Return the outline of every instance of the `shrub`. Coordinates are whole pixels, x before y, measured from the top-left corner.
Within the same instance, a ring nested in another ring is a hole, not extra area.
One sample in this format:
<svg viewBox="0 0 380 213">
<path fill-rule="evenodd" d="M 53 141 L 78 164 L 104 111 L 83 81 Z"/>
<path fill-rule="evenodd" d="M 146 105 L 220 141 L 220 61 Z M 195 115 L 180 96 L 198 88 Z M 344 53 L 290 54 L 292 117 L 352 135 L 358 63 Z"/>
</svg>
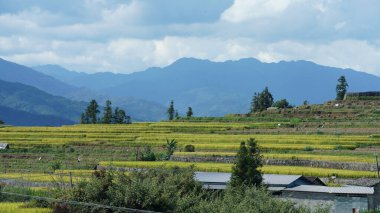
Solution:
<svg viewBox="0 0 380 213">
<path fill-rule="evenodd" d="M 61 163 L 59 162 L 53 162 L 52 164 L 51 162 L 51 167 L 53 170 L 53 171 L 57 170 L 61 168 Z"/>
<path fill-rule="evenodd" d="M 184 151 L 187 152 L 195 152 L 195 148 L 194 145 L 188 144 L 190 145 L 186 145 L 184 148 Z"/>
<path fill-rule="evenodd" d="M 139 158 L 139 160 L 144 161 L 156 161 L 156 157 L 155 153 L 151 151 L 151 147 L 149 146 L 148 146 L 144 148 L 144 152 L 142 154 Z"/>
<path fill-rule="evenodd" d="M 304 151 L 313 151 L 315 149 L 312 147 L 308 146 L 304 148 Z"/>
<path fill-rule="evenodd" d="M 203 189 L 202 184 L 194 179 L 194 172 L 192 167 L 183 169 L 175 168 L 167 170 L 160 168 L 136 171 L 131 172 L 127 175 L 122 172 L 107 171 L 95 176 L 88 180 L 84 180 L 72 188 L 61 189 L 56 191 L 56 196 L 60 199 L 77 201 L 137 209 L 165 212 L 272 212 L 278 212 L 282 213 L 289 212 L 312 212 L 304 207 L 299 207 L 291 202 L 272 198 L 270 194 L 263 188 L 245 187 L 227 188 L 226 190 L 217 192 Z M 74 208 L 68 204 L 65 206 L 54 206 L 54 211 L 61 210 L 70 210 Z M 73 212 L 92 212 L 87 209 L 78 209 Z M 320 212 L 328 212 L 328 210 L 317 211 Z"/>
</svg>

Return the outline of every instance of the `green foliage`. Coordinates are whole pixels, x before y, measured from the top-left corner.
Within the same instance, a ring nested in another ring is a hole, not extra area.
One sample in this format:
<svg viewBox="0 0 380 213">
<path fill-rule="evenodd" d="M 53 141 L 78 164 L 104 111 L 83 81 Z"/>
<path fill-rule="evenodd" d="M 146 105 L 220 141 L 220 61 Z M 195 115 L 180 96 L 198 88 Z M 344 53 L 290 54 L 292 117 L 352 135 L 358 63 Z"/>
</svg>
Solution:
<svg viewBox="0 0 380 213">
<path fill-rule="evenodd" d="M 156 161 L 156 156 L 154 152 L 153 153 L 150 146 L 146 146 L 144 149 L 144 152 L 140 155 L 138 160 L 145 161 Z"/>
<path fill-rule="evenodd" d="M 195 152 L 195 148 L 194 145 L 188 144 L 190 145 L 186 145 L 184 148 L 184 151 L 187 152 Z"/>
<path fill-rule="evenodd" d="M 338 80 L 338 83 L 336 87 L 336 91 L 337 95 L 336 100 L 343 100 L 345 95 L 347 91 L 348 84 L 345 78 L 345 76 L 340 76 Z"/>
<path fill-rule="evenodd" d="M 103 114 L 102 123 L 104 124 L 109 124 L 113 122 L 113 114 L 111 104 L 112 104 L 110 100 L 107 100 L 106 103 L 106 107 L 105 105 Z"/>
<path fill-rule="evenodd" d="M 81 123 L 84 124 L 94 124 L 98 123 L 98 115 L 100 112 L 98 108 L 100 107 L 96 101 L 97 100 L 91 100 L 91 101 L 87 107 L 84 113 L 81 114 Z"/>
<path fill-rule="evenodd" d="M 4 124 L 4 123 L 1 119 L 0 121 L 0 125 Z"/>
<path fill-rule="evenodd" d="M 113 119 L 112 123 L 119 124 L 129 124 L 131 123 L 131 119 L 130 116 L 127 116 L 124 110 L 120 109 L 117 107 L 116 107 L 113 115 Z"/>
<path fill-rule="evenodd" d="M 309 146 L 306 146 L 304 149 L 304 151 L 314 151 L 314 148 Z M 334 146 L 334 148 L 335 148 L 335 147 Z"/>
<path fill-rule="evenodd" d="M 177 143 L 176 139 L 174 139 L 170 140 L 166 139 L 166 145 L 165 143 L 164 147 L 166 150 L 166 160 L 169 160 L 170 158 L 173 154 L 177 147 Z"/>
<path fill-rule="evenodd" d="M 188 107 L 188 110 L 186 114 L 188 118 L 192 117 L 193 116 L 193 112 L 192 107 Z"/>
<path fill-rule="evenodd" d="M 273 104 L 273 107 L 277 107 L 283 109 L 287 108 L 291 108 L 291 106 L 287 100 L 286 99 L 282 99 L 277 101 Z"/>
<path fill-rule="evenodd" d="M 174 102 L 173 99 L 170 103 L 170 105 L 167 111 L 168 116 L 168 120 L 173 120 L 175 116 Z"/>
<path fill-rule="evenodd" d="M 50 165 L 53 171 L 59 170 L 61 167 L 61 162 L 52 162 L 51 165 Z"/>
<path fill-rule="evenodd" d="M 268 87 L 264 87 L 266 88 L 260 93 L 255 93 L 251 103 L 251 113 L 256 112 L 264 111 L 265 110 L 273 105 L 273 101 L 274 101 L 272 94 L 269 91 Z"/>
<path fill-rule="evenodd" d="M 235 187 L 244 186 L 242 185 L 249 186 L 260 186 L 262 182 L 262 175 L 259 169 L 262 165 L 262 155 L 260 154 L 260 150 L 255 139 L 251 138 L 247 141 L 248 145 L 245 144 L 245 142 L 241 142 L 240 148 L 237 154 L 237 158 L 232 170 L 231 182 L 231 186 Z"/>
<path fill-rule="evenodd" d="M 174 116 L 176 120 L 179 120 L 180 118 L 180 116 L 177 110 L 175 110 L 175 115 Z"/>
<path fill-rule="evenodd" d="M 92 178 L 83 181 L 76 185 L 72 188 L 68 188 L 56 190 L 56 196 L 60 199 L 86 202 L 145 210 L 164 212 L 271 212 L 278 212 L 282 213 L 289 212 L 311 212 L 310 209 L 303 207 L 297 207 L 293 202 L 272 198 L 270 194 L 264 188 L 244 187 L 227 188 L 226 190 L 218 192 L 203 189 L 202 184 L 194 179 L 194 172 L 192 167 L 183 169 L 175 168 L 166 170 L 162 168 L 134 171 L 126 175 L 122 172 L 104 171 L 96 172 Z M 83 212 L 85 211 L 77 208 L 75 212 Z M 72 206 L 66 206 L 65 209 L 72 209 Z M 318 212 L 328 212 L 327 208 L 326 210 Z"/>
</svg>

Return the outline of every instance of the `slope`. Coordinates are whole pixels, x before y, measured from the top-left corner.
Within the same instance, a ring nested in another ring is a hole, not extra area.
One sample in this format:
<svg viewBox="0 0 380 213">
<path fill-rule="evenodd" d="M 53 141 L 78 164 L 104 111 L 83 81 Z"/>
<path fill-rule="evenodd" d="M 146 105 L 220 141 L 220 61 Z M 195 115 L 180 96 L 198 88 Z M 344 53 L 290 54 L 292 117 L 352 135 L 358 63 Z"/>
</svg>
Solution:
<svg viewBox="0 0 380 213">
<path fill-rule="evenodd" d="M 30 113 L 25 111 L 17 110 L 8 107 L 2 106 L 0 104 L 0 117 L 7 125 L 26 126 L 54 126 L 69 125 L 74 124 L 74 122 L 68 119 L 52 115 L 42 115 Z"/>
<path fill-rule="evenodd" d="M 73 101 L 59 96 L 54 96 L 38 89 L 30 86 L 24 85 L 20 83 L 13 83 L 0 80 L 0 105 L 17 110 L 28 112 L 33 114 L 46 115 L 52 115 L 70 120 L 73 122 L 78 122 L 81 113 L 87 104 L 84 102 Z"/>
</svg>

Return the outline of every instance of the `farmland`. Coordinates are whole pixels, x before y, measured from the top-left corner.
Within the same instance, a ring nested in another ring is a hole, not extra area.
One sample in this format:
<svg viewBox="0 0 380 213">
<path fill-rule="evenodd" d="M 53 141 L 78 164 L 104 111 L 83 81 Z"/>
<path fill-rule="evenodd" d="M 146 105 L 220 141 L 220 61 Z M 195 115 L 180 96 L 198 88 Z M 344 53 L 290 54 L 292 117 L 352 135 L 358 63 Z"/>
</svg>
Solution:
<svg viewBox="0 0 380 213">
<path fill-rule="evenodd" d="M 30 194 L 46 196 L 52 186 L 68 187 L 81 181 L 89 179 L 96 168 L 121 169 L 127 174 L 130 169 L 188 167 L 193 166 L 196 171 L 231 172 L 231 167 L 241 141 L 255 138 L 261 148 L 264 165 L 261 169 L 266 174 L 290 174 L 322 177 L 326 181 L 330 181 L 333 176 L 340 180 L 373 180 L 377 178 L 376 165 L 376 155 L 380 150 L 380 124 L 376 106 L 374 105 L 368 109 L 360 105 L 334 109 L 332 102 L 322 106 L 301 107 L 297 110 L 259 113 L 254 116 L 231 115 L 221 118 L 205 118 L 181 119 L 170 122 L 137 122 L 126 125 L 76 125 L 57 127 L 26 127 L 4 126 L 0 127 L 0 143 L 9 143 L 9 149 L 0 150 L 0 179 L 7 184 L 2 187 L 3 192 L 26 192 Z M 177 140 L 177 148 L 169 161 L 165 160 L 165 148 L 166 140 Z M 156 161 L 143 161 L 140 157 L 149 151 L 154 153 Z M 9 209 L 21 208 L 22 203 L 1 203 Z M 184 147 L 191 145 L 196 149 L 192 153 Z"/>
</svg>

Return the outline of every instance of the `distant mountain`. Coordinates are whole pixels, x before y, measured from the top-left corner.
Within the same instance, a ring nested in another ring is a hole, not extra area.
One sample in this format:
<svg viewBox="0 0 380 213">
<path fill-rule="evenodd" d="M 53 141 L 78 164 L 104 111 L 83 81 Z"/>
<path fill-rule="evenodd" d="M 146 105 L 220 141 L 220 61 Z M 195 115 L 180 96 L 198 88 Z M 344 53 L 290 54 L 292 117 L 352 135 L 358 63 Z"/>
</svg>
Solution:
<svg viewBox="0 0 380 213">
<path fill-rule="evenodd" d="M 128 74 L 114 74 L 110 73 L 90 74 L 83 75 L 80 81 L 91 84 L 91 88 L 96 89 L 104 95 L 112 97 L 132 97 L 152 101 L 167 106 L 171 100 L 175 100 L 175 106 L 183 116 L 188 106 L 193 108 L 195 116 L 221 116 L 228 113 L 244 113 L 248 112 L 251 99 L 254 93 L 262 91 L 266 85 L 277 100 L 284 98 L 288 99 L 292 104 L 301 104 L 305 99 L 311 103 L 321 103 L 335 98 L 335 89 L 339 76 L 345 75 L 350 86 L 348 91 L 380 90 L 380 78 L 376 76 L 350 69 L 345 69 L 323 66 L 307 61 L 296 61 L 272 63 L 264 63 L 252 58 L 242 59 L 237 61 L 215 62 L 190 58 L 183 58 L 166 67 L 160 68 L 150 68 L 144 71 Z M 76 86 L 83 86 L 76 80 L 69 82 Z M 106 83 L 100 83 L 104 77 Z M 98 78 L 94 76 L 107 76 Z"/>
<path fill-rule="evenodd" d="M 73 101 L 63 97 L 57 96 L 52 95 L 31 86 L 26 85 L 19 83 L 13 83 L 0 80 L 0 105 L 16 110 L 22 111 L 37 115 L 45 115 L 54 116 L 61 119 L 65 123 L 72 122 L 78 122 L 81 114 L 85 108 L 87 104 L 84 102 Z M 0 111 L 0 114 L 6 114 L 6 113 Z"/>
<path fill-rule="evenodd" d="M 35 114 L 19 110 L 16 110 L 8 107 L 2 106 L 0 104 L 0 119 L 4 121 L 5 123 L 9 125 L 26 126 L 53 126 L 70 125 L 76 123 L 72 121 L 64 118 L 51 115 L 43 115 Z"/>
<path fill-rule="evenodd" d="M 77 87 L 83 87 L 88 88 L 92 90 L 100 90 L 121 84 L 128 80 L 129 76 L 121 74 L 116 74 L 109 72 L 100 72 L 92 74 L 81 72 L 71 71 L 64 68 L 58 65 L 54 65 L 48 64 L 50 65 L 43 65 L 32 67 L 37 71 L 55 78 L 58 79 L 67 84 L 73 85 Z"/>
<path fill-rule="evenodd" d="M 0 58 L 0 80 L 11 82 L 16 82 L 35 87 L 41 90 L 48 91 L 52 94 L 57 95 L 65 96 L 74 92 L 78 89 L 66 84 L 50 76 L 43 74 L 32 69 L 28 67 L 11 62 L 4 60 Z"/>
</svg>

